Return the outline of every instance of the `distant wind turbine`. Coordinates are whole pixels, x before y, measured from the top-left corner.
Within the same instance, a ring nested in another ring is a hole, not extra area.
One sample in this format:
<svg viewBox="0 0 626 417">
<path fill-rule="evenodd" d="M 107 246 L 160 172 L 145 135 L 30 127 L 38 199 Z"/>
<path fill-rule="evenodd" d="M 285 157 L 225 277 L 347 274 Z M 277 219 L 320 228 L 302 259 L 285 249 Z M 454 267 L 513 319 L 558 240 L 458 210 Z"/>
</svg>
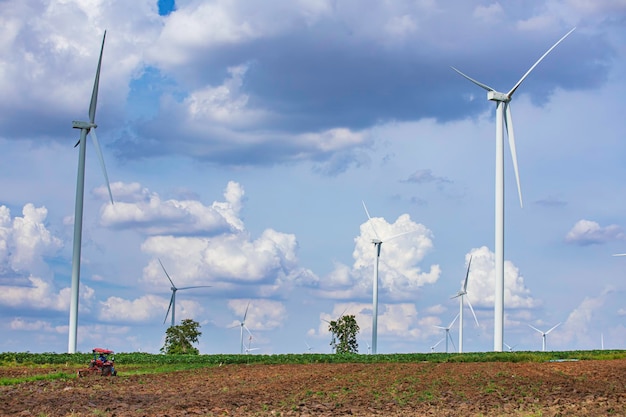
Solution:
<svg viewBox="0 0 626 417">
<path fill-rule="evenodd" d="M 516 179 L 520 204 L 523 207 L 514 136 L 510 105 L 513 94 L 531 72 L 554 48 L 573 32 L 576 28 L 572 29 L 560 39 L 537 60 L 508 93 L 502 93 L 470 77 L 453 67 L 452 69 L 468 80 L 487 91 L 488 100 L 496 102 L 496 151 L 495 196 L 495 275 L 494 332 L 494 351 L 502 351 L 504 323 L 504 145 L 503 140 L 505 127 L 506 128 Z"/>
<path fill-rule="evenodd" d="M 546 349 L 546 336 L 551 332 L 562 323 L 558 323 L 558 324 L 552 327 L 552 328 L 545 332 L 536 328 L 529 324 L 528 326 L 540 333 L 542 334 L 542 351 L 545 351 Z"/>
<path fill-rule="evenodd" d="M 445 337 L 441 339 L 435 344 L 436 345 L 431 346 L 431 353 L 434 353 L 436 348 L 439 344 L 445 340 L 446 340 L 446 337 Z"/>
<path fill-rule="evenodd" d="M 182 290 L 198 288 L 208 288 L 212 286 L 197 286 L 179 287 L 181 288 L 176 287 L 168 273 L 159 258 L 158 260 L 162 268 L 171 284 L 171 288 L 172 294 L 166 315 L 163 323 L 165 323 L 169 314 L 171 309 L 171 326 L 175 326 L 175 307 L 176 293 L 178 290 Z"/>
<path fill-rule="evenodd" d="M 249 341 L 248 345 L 245 350 L 245 353 L 248 354 L 253 351 L 258 350 L 260 349 L 258 348 L 253 348 L 252 349 L 251 344 L 253 337 L 250 333 L 249 336 Z"/>
<path fill-rule="evenodd" d="M 86 143 L 87 134 L 91 134 L 104 176 L 112 205 L 113 199 L 105 166 L 103 157 L 95 131 L 96 127 L 95 120 L 101 65 L 106 34 L 105 30 L 103 37 L 92 93 L 89 109 L 89 122 L 77 121 L 72 121 L 72 127 L 76 129 L 80 129 L 80 138 L 77 144 L 79 147 L 79 158 L 76 191 L 73 244 L 71 290 L 69 325 L 68 353 L 76 353 L 80 273 L 80 264 L 82 240 L 82 229 L 84 190 L 85 167 Z"/>
<path fill-rule="evenodd" d="M 463 353 L 463 328 L 464 322 L 463 318 L 464 306 L 464 299 L 467 294 L 467 287 L 470 269 L 472 257 L 470 257 L 468 264 L 466 275 L 463 286 L 459 292 L 451 298 L 459 298 L 460 302 L 459 313 L 459 353 Z M 468 298 L 467 302 L 475 320 L 477 328 L 479 324 L 473 308 Z"/>
<path fill-rule="evenodd" d="M 243 336 L 244 328 L 248 333 L 251 338 L 253 336 L 252 335 L 250 331 L 246 325 L 245 326 L 245 321 L 247 317 L 247 313 L 249 308 L 250 302 L 248 302 L 242 319 L 239 323 L 238 325 L 233 326 L 231 327 L 235 327 L 239 326 L 240 328 L 240 353 L 243 354 L 245 346 L 244 345 Z"/>
<path fill-rule="evenodd" d="M 375 229 L 371 221 L 370 224 L 374 233 L 375 237 L 372 241 L 375 248 L 375 263 L 373 283 L 373 303 L 372 326 L 372 335 L 371 354 L 377 354 L 377 329 L 378 307 L 378 293 L 379 261 L 382 244 L 398 237 L 415 232 L 413 231 L 409 231 L 405 232 L 381 239 Z M 370 221 L 372 220 L 370 215 L 364 202 L 362 202 L 367 216 Z"/>
<path fill-rule="evenodd" d="M 451 343 L 456 351 L 456 346 L 454 346 L 454 343 L 451 336 L 449 332 L 452 327 L 456 321 L 459 317 L 459 314 L 457 314 L 451 323 L 446 327 L 434 325 L 436 326 L 433 326 L 444 330 L 446 331 L 445 341 L 446 339 L 446 353 L 448 353 L 448 339 Z"/>
<path fill-rule="evenodd" d="M 507 348 L 509 352 L 512 352 L 515 346 L 511 346 L 506 343 L 503 344 L 507 347 Z"/>
</svg>

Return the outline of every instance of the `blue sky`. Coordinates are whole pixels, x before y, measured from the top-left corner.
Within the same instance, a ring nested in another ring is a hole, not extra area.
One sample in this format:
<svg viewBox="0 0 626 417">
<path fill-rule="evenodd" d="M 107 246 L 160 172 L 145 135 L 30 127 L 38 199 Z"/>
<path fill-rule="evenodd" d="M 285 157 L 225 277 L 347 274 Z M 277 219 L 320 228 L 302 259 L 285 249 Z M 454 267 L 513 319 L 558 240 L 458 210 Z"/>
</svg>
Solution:
<svg viewBox="0 0 626 417">
<path fill-rule="evenodd" d="M 201 323 L 201 353 L 239 353 L 239 323 L 248 304 L 247 324 L 257 353 L 330 352 L 327 322 L 345 312 L 358 318 L 360 351 L 365 353 L 371 337 L 374 230 L 381 236 L 412 232 L 382 244 L 377 352 L 427 352 L 445 335 L 436 325 L 448 326 L 459 310 L 456 295 L 472 255 L 468 294 L 480 324 L 477 328 L 466 310 L 464 351 L 487 351 L 493 348 L 493 296 L 495 107 L 481 90 L 450 69 L 450 65 L 497 89 L 508 91 L 544 51 L 574 26 L 578 28 L 539 65 L 517 91 L 511 103 L 524 204 L 520 209 L 508 148 L 505 163 L 505 343 L 520 350 L 540 350 L 542 336 L 528 325 L 546 330 L 562 322 L 546 339 L 550 350 L 590 349 L 626 346 L 626 258 L 611 255 L 626 252 L 626 143 L 625 139 L 626 4 L 622 1 L 471 2 L 394 1 L 370 2 L 314 0 L 250 2 L 240 1 L 106 1 L 7 0 L 0 2 L 0 272 L 1 351 L 67 352 L 74 199 L 78 156 L 71 121 L 86 118 L 102 35 L 107 29 L 96 121 L 115 203 L 111 206 L 92 142 L 88 143 L 78 339 L 79 352 L 99 345 L 118 351 L 158 352 L 163 343 L 170 288 L 159 258 L 178 287 L 210 284 L 211 288 L 177 292 L 176 319 L 191 318 Z M 450 333 L 458 344 L 458 321 Z"/>
</svg>

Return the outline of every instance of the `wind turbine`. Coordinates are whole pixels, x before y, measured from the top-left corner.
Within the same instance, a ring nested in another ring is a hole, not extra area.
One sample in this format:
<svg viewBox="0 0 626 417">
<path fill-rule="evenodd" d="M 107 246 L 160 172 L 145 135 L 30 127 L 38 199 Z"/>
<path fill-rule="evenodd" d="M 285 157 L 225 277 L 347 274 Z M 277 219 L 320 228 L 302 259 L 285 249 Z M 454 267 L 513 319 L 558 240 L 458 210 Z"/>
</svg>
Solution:
<svg viewBox="0 0 626 417">
<path fill-rule="evenodd" d="M 247 318 L 247 314 L 249 307 L 250 303 L 249 301 L 245 310 L 243 318 L 238 325 L 233 326 L 231 327 L 235 327 L 239 326 L 240 328 L 240 353 L 243 354 L 244 352 L 244 347 L 243 334 L 244 328 L 248 333 L 251 338 L 253 336 L 252 335 L 250 331 L 245 324 L 246 316 Z"/>
<path fill-rule="evenodd" d="M 165 318 L 163 323 L 165 324 L 171 308 L 171 326 L 175 326 L 175 308 L 176 292 L 179 290 L 183 290 L 197 288 L 207 288 L 212 286 L 205 286 L 207 285 L 200 286 L 176 287 L 168 273 L 159 258 L 158 260 L 162 268 L 171 284 L 172 295 Z"/>
<path fill-rule="evenodd" d="M 513 350 L 515 346 L 511 346 L 506 343 L 503 344 L 507 347 L 507 348 L 509 352 L 513 352 Z"/>
<path fill-rule="evenodd" d="M 561 324 L 562 323 L 558 323 L 558 324 L 552 327 L 552 328 L 545 332 L 536 328 L 529 324 L 529 328 L 530 327 L 538 332 L 542 334 L 542 351 L 545 351 L 546 349 L 546 338 L 547 334 L 548 334 Z"/>
<path fill-rule="evenodd" d="M 495 194 L 495 275 L 494 332 L 494 351 L 502 351 L 504 323 L 504 145 L 503 140 L 505 127 L 506 128 L 517 184 L 520 206 L 523 207 L 515 144 L 510 106 L 511 99 L 516 90 L 531 72 L 553 49 L 575 30 L 574 27 L 560 39 L 537 60 L 508 93 L 502 93 L 466 75 L 454 67 L 451 68 L 462 76 L 478 86 L 486 90 L 488 100 L 496 102 L 496 151 Z"/>
<path fill-rule="evenodd" d="M 456 351 L 456 348 L 452 339 L 451 335 L 449 333 L 450 330 L 459 316 L 459 314 L 457 314 L 452 322 L 446 327 L 434 325 L 436 326 L 433 326 L 444 330 L 446 331 L 445 341 L 446 339 L 446 353 L 448 353 L 448 340 L 450 341 L 455 349 Z"/>
<path fill-rule="evenodd" d="M 441 339 L 435 344 L 436 345 L 431 346 L 431 353 L 434 353 L 435 352 L 435 348 L 442 342 L 446 339 L 445 337 Z"/>
<path fill-rule="evenodd" d="M 377 354 L 377 329 L 378 307 L 378 290 L 379 262 L 381 247 L 384 241 L 387 242 L 395 238 L 414 232 L 415 231 L 408 231 L 385 238 L 384 240 L 380 238 L 373 225 L 370 223 L 375 236 L 372 242 L 375 248 L 375 265 L 373 283 L 373 303 L 372 326 L 372 335 L 371 354 Z M 370 215 L 364 202 L 362 202 L 367 216 L 370 221 L 372 220 Z"/>
<path fill-rule="evenodd" d="M 463 286 L 453 298 L 459 298 L 460 302 L 459 313 L 459 353 L 463 353 L 463 328 L 464 320 L 463 322 L 464 300 L 465 296 L 467 293 L 467 288 L 468 280 L 472 257 L 471 256 L 468 265 L 465 280 Z M 475 320 L 477 328 L 479 325 L 478 321 L 472 306 L 468 298 L 467 302 Z"/>
<path fill-rule="evenodd" d="M 71 290 L 69 325 L 68 353 L 76 353 L 77 335 L 78 311 L 80 274 L 80 264 L 82 240 L 82 228 L 83 212 L 85 165 L 86 145 L 87 135 L 91 134 L 104 176 L 112 205 L 113 199 L 105 166 L 103 157 L 95 131 L 96 127 L 95 120 L 100 73 L 104 46 L 106 35 L 105 30 L 103 38 L 92 93 L 89 109 L 89 122 L 77 121 L 72 121 L 72 127 L 76 129 L 80 129 L 80 138 L 76 146 L 79 146 L 79 155 L 75 207 L 72 265 Z"/>
<path fill-rule="evenodd" d="M 247 348 L 245 349 L 245 353 L 248 354 L 253 351 L 256 350 L 260 349 L 258 348 L 251 348 L 251 344 L 253 337 L 251 333 L 249 335 L 249 342 Z"/>
</svg>

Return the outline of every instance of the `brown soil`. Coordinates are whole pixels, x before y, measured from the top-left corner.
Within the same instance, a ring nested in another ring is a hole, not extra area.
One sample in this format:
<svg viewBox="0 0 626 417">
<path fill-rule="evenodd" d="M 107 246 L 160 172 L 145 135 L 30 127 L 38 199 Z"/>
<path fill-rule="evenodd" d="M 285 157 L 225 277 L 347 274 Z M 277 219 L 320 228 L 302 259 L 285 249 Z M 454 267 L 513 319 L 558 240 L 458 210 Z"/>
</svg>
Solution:
<svg viewBox="0 0 626 417">
<path fill-rule="evenodd" d="M 408 363 L 358 364 L 255 365 L 231 365 L 162 374 L 124 376 L 123 365 L 119 365 L 119 377 L 93 377 L 37 381 L 0 387 L 0 416 L 9 416 L 326 416 L 609 416 L 626 416 L 626 359 L 614 360 L 536 363 Z M 0 378 L 65 371 L 74 374 L 77 368 L 40 369 L 8 367 L 0 367 Z"/>
</svg>

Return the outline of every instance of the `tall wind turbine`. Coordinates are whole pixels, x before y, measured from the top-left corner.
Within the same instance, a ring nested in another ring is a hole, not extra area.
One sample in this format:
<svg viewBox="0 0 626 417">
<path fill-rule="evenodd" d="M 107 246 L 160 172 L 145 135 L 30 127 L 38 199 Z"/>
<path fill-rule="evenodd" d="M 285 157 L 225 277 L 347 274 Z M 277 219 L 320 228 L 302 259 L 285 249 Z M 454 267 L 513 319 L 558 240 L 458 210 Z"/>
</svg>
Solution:
<svg viewBox="0 0 626 417">
<path fill-rule="evenodd" d="M 205 288 L 212 287 L 207 285 L 201 286 L 197 286 L 179 287 L 181 288 L 176 287 L 168 273 L 159 258 L 158 260 L 162 268 L 171 284 L 172 295 L 165 318 L 163 323 L 165 323 L 169 314 L 171 309 L 171 326 L 175 326 L 175 308 L 176 292 L 179 290 L 183 290 L 197 288 Z"/>
<path fill-rule="evenodd" d="M 453 320 L 447 327 L 439 326 L 435 325 L 434 327 L 436 327 L 445 330 L 446 332 L 445 341 L 446 339 L 446 353 L 448 353 L 448 340 L 450 341 L 455 349 L 456 351 L 456 348 L 449 332 L 452 327 L 456 321 L 459 317 L 458 313 Z"/>
<path fill-rule="evenodd" d="M 523 207 L 512 121 L 510 106 L 511 99 L 516 90 L 531 72 L 553 49 L 575 30 L 575 27 L 560 39 L 537 60 L 508 93 L 502 93 L 466 75 L 454 67 L 452 69 L 468 80 L 487 91 L 488 100 L 496 102 L 496 151 L 495 196 L 495 275 L 494 332 L 494 351 L 502 351 L 504 323 L 504 145 L 503 140 L 505 127 L 506 128 L 516 179 L 520 204 Z"/>
<path fill-rule="evenodd" d="M 412 231 L 408 231 L 385 238 L 384 240 L 380 238 L 373 225 L 370 223 L 375 236 L 375 238 L 371 240 L 375 248 L 375 265 L 373 283 L 373 303 L 372 326 L 372 335 L 371 354 L 377 354 L 377 328 L 378 306 L 378 290 L 379 262 L 381 247 L 384 241 L 388 242 L 390 240 L 414 232 Z M 370 221 L 372 220 L 364 202 L 362 202 L 367 216 Z"/>
<path fill-rule="evenodd" d="M 463 319 L 464 305 L 464 299 L 467 294 L 467 287 L 471 262 L 472 258 L 470 257 L 468 264 L 466 275 L 463 286 L 459 292 L 451 298 L 459 298 L 460 302 L 459 313 L 459 353 L 463 353 L 463 327 L 464 323 Z M 479 325 L 478 321 L 472 306 L 468 298 L 467 302 L 475 320 L 477 328 Z"/>
<path fill-rule="evenodd" d="M 89 109 L 89 122 L 77 121 L 72 121 L 72 127 L 76 129 L 80 129 L 80 138 L 77 144 L 79 147 L 79 158 L 76 191 L 73 245 L 71 291 L 69 325 L 68 353 L 76 353 L 80 274 L 80 264 L 81 250 L 84 190 L 85 166 L 86 144 L 87 135 L 91 134 L 104 176 L 112 205 L 113 199 L 105 166 L 103 157 L 95 131 L 96 127 L 95 120 L 101 65 L 104 46 L 106 35 L 105 31 L 102 42 Z"/>
<path fill-rule="evenodd" d="M 561 324 L 562 323 L 558 323 L 558 324 L 552 327 L 552 328 L 545 332 L 536 328 L 529 324 L 529 328 L 530 327 L 538 332 L 542 334 L 542 351 L 545 351 L 546 349 L 546 338 L 547 334 L 548 334 Z"/>
</svg>

